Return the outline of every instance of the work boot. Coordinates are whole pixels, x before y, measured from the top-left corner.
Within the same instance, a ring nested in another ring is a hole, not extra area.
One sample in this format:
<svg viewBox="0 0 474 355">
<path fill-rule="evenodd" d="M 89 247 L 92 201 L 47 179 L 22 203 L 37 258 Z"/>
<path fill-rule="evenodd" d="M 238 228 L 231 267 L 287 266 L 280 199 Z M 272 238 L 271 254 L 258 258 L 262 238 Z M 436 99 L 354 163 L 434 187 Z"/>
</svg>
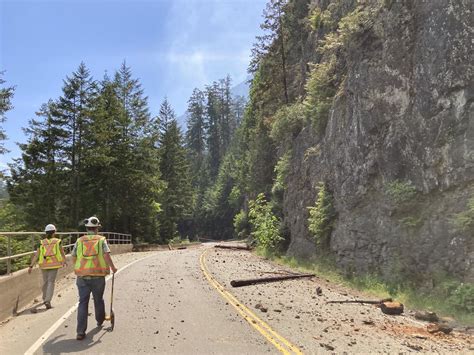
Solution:
<svg viewBox="0 0 474 355">
<path fill-rule="evenodd" d="M 51 309 L 52 307 L 50 302 L 46 302 L 44 303 L 46 308 L 47 309 Z"/>
<path fill-rule="evenodd" d="M 85 334 L 77 334 L 76 339 L 78 340 L 82 340 L 86 337 Z"/>
</svg>

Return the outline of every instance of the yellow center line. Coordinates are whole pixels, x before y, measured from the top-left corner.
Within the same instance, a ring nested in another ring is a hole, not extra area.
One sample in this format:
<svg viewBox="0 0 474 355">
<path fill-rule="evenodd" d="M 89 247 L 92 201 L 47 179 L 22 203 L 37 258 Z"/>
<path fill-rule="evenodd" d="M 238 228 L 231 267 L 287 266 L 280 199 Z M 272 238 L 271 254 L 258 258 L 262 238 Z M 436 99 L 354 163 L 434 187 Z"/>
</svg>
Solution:
<svg viewBox="0 0 474 355">
<path fill-rule="evenodd" d="M 228 301 L 248 323 L 266 338 L 266 340 L 276 347 L 282 354 L 302 354 L 301 350 L 275 331 L 265 322 L 252 312 L 249 308 L 244 305 L 233 295 L 222 286 L 210 273 L 206 265 L 205 254 L 211 249 L 208 249 L 201 254 L 200 259 L 201 270 L 210 284 L 220 293 L 222 297 Z"/>
</svg>

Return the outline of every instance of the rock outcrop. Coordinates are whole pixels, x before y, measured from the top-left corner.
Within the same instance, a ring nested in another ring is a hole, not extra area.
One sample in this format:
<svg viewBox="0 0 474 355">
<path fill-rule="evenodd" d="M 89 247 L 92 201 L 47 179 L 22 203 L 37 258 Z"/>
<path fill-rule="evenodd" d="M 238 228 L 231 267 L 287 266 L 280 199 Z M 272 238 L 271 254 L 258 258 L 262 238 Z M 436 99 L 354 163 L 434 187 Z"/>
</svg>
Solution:
<svg viewBox="0 0 474 355">
<path fill-rule="evenodd" d="M 339 265 L 349 272 L 378 272 L 388 278 L 395 271 L 414 275 L 444 272 L 454 274 L 470 281 L 474 280 L 474 231 L 460 229 L 453 221 L 456 215 L 466 210 L 469 199 L 474 197 L 474 88 L 473 65 L 474 52 L 473 1 L 436 0 L 431 1 L 385 1 L 386 5 L 375 19 L 374 24 L 349 51 L 347 57 L 347 77 L 333 103 L 324 133 L 318 137 L 311 128 L 305 128 L 294 143 L 292 160 L 284 200 L 285 221 L 293 236 L 287 254 L 310 257 L 318 253 L 307 228 L 308 207 L 315 204 L 318 182 L 324 181 L 332 193 L 337 214 L 330 240 L 330 247 Z"/>
</svg>

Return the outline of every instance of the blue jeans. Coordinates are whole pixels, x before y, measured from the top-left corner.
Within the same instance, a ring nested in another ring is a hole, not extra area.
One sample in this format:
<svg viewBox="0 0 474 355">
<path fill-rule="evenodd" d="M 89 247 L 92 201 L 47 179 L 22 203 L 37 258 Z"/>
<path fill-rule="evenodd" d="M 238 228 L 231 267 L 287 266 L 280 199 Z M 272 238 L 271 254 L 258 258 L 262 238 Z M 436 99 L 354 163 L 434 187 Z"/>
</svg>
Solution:
<svg viewBox="0 0 474 355">
<path fill-rule="evenodd" d="M 88 306 L 91 292 L 94 298 L 95 316 L 98 325 L 103 323 L 105 316 L 105 304 L 103 299 L 103 295 L 105 290 L 105 277 L 101 276 L 99 277 L 77 277 L 76 285 L 77 285 L 79 293 L 79 304 L 77 316 L 77 334 L 84 335 L 86 334 L 88 315 Z"/>
</svg>

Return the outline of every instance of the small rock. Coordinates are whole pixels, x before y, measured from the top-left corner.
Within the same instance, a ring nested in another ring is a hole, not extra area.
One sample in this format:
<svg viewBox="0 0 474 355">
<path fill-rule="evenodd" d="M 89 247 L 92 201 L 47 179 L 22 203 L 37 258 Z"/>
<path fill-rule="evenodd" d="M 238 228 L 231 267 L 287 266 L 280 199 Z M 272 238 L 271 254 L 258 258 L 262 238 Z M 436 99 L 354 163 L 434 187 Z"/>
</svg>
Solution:
<svg viewBox="0 0 474 355">
<path fill-rule="evenodd" d="M 435 322 L 439 321 L 439 318 L 436 313 L 427 311 L 417 311 L 416 313 L 415 311 L 414 317 L 419 320 L 430 322 Z"/>
<path fill-rule="evenodd" d="M 155 334 L 159 334 L 159 330 L 157 330 L 153 333 Z"/>
<path fill-rule="evenodd" d="M 300 319 L 300 316 L 298 315 L 295 316 L 296 319 Z"/>
<path fill-rule="evenodd" d="M 328 344 L 322 343 L 320 343 L 320 346 L 323 347 L 327 350 L 332 351 L 336 349 L 332 346 Z"/>
<path fill-rule="evenodd" d="M 411 349 L 416 351 L 420 351 L 423 350 L 423 346 L 422 348 L 421 346 L 408 343 L 405 343 L 401 345 L 404 345 Z"/>
<path fill-rule="evenodd" d="M 374 322 L 371 320 L 363 320 L 363 324 L 368 325 L 374 325 Z"/>
<path fill-rule="evenodd" d="M 321 287 L 318 286 L 316 289 L 316 294 L 319 296 L 321 296 L 323 292 L 322 291 Z"/>
<path fill-rule="evenodd" d="M 443 332 L 444 334 L 448 334 L 452 332 L 453 328 L 447 325 L 443 324 L 438 324 L 432 323 L 427 326 L 427 330 L 428 332 L 433 334 L 434 333 Z"/>
<path fill-rule="evenodd" d="M 274 312 L 280 313 L 283 311 L 279 309 L 274 309 Z"/>
</svg>

